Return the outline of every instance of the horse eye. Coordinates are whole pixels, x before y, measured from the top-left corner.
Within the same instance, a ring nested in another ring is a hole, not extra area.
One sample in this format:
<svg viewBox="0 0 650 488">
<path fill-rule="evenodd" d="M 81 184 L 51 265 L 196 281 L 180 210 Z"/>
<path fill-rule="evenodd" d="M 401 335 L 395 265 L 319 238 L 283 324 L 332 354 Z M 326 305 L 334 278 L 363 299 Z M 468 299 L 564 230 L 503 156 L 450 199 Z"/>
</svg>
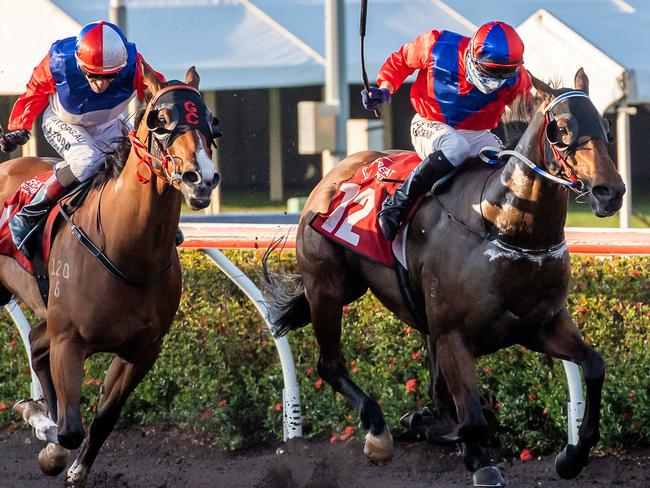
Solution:
<svg viewBox="0 0 650 488">
<path fill-rule="evenodd" d="M 558 127 L 558 130 L 562 135 L 566 135 L 568 132 L 566 127 Z"/>
</svg>

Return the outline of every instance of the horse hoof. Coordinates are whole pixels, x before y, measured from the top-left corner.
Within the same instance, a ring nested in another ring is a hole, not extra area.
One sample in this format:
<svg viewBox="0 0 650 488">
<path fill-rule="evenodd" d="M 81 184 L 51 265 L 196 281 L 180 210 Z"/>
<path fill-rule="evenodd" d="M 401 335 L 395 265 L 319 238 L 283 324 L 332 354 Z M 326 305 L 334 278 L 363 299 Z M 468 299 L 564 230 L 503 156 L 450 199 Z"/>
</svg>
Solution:
<svg viewBox="0 0 650 488">
<path fill-rule="evenodd" d="M 69 451 L 57 444 L 50 443 L 38 453 L 38 463 L 42 473 L 48 476 L 56 476 L 62 472 L 68 464 L 69 458 Z"/>
<path fill-rule="evenodd" d="M 77 458 L 68 471 L 66 481 L 66 488 L 82 488 L 86 483 L 88 476 L 88 469 L 83 465 L 79 463 Z"/>
<path fill-rule="evenodd" d="M 485 466 L 480 468 L 473 473 L 473 485 L 476 487 L 504 487 L 506 483 L 499 469 L 495 466 Z"/>
<path fill-rule="evenodd" d="M 555 460 L 555 468 L 558 475 L 564 479 L 573 479 L 579 475 L 586 463 L 579 462 L 576 455 L 575 446 L 568 444 L 557 456 Z"/>
<path fill-rule="evenodd" d="M 388 426 L 386 424 L 383 431 L 379 436 L 375 436 L 368 432 L 365 439 L 364 450 L 364 454 L 373 462 L 379 464 L 384 464 L 391 460 L 393 453 L 393 440 Z"/>
</svg>

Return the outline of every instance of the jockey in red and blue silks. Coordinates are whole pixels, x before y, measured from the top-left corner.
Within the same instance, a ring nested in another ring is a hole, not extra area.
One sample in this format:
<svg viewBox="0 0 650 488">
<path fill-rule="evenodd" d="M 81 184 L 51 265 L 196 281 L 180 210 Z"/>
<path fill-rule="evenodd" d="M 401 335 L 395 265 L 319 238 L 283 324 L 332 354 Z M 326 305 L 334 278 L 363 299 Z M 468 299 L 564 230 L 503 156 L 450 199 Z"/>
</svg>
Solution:
<svg viewBox="0 0 650 488">
<path fill-rule="evenodd" d="M 0 140 L 0 151 L 9 152 L 26 143 L 35 120 L 44 111 L 42 126 L 45 138 L 64 159 L 55 166 L 54 174 L 37 193 L 31 202 L 12 218 L 9 225 L 15 245 L 30 259 L 33 253 L 27 243 L 32 230 L 58 198 L 73 186 L 93 176 L 103 166 L 106 152 L 112 152 L 123 138 L 126 125 L 124 114 L 128 104 L 135 96 L 144 101 L 146 88 L 143 75 L 143 67 L 146 63 L 134 44 L 127 41 L 124 35 L 116 25 L 103 21 L 87 24 L 77 36 L 59 40 L 53 43 L 48 54 L 34 70 L 25 93 L 18 98 L 11 113 L 7 132 Z M 162 82 L 165 78 L 154 71 Z"/>
<path fill-rule="evenodd" d="M 412 143 L 422 161 L 393 195 L 387 197 L 378 216 L 379 225 L 385 236 L 392 240 L 395 236 L 414 202 L 438 180 L 470 157 L 476 156 L 483 146 L 502 146 L 499 138 L 490 131 L 496 127 L 507 106 L 519 96 L 529 96 L 532 85 L 529 74 L 523 67 L 524 45 L 514 28 L 502 22 L 490 22 L 480 27 L 471 39 L 449 31 L 432 31 L 424 33 L 392 54 L 381 67 L 377 80 L 378 87 L 371 87 L 369 92 L 362 90 L 362 101 L 366 109 L 373 110 L 382 103 L 390 101 L 391 96 L 415 70 L 420 70 L 411 89 L 411 101 L 416 113 L 411 124 Z"/>
</svg>

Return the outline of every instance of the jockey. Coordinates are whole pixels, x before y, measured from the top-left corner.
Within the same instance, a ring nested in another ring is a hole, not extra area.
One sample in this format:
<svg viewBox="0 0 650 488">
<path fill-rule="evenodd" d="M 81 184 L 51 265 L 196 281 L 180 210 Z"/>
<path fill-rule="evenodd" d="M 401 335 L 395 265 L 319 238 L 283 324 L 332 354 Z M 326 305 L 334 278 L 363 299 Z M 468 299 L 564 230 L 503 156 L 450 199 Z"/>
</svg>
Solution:
<svg viewBox="0 0 650 488">
<path fill-rule="evenodd" d="M 25 93 L 18 98 L 11 112 L 7 132 L 0 140 L 0 151 L 10 152 L 28 141 L 33 124 L 39 114 L 44 111 L 42 127 L 46 139 L 64 160 L 55 166 L 54 173 L 38 191 L 31 202 L 20 210 L 8 223 L 14 243 L 30 260 L 33 255 L 28 239 L 32 231 L 58 199 L 74 186 L 90 178 L 102 168 L 106 153 L 115 149 L 124 136 L 125 109 L 135 95 L 144 100 L 146 87 L 143 76 L 143 65 L 147 63 L 116 25 L 103 21 L 87 24 L 77 36 L 59 40 L 53 43 L 48 54 L 34 70 Z M 165 77 L 155 72 L 162 82 Z"/>
<path fill-rule="evenodd" d="M 504 22 L 494 21 L 481 26 L 471 39 L 449 31 L 432 31 L 424 33 L 391 54 L 380 69 L 376 86 L 361 92 L 363 105 L 368 110 L 374 110 L 381 104 L 387 102 L 408 76 L 418 69 L 418 76 L 411 89 L 411 102 L 416 112 L 411 123 L 411 137 L 414 148 L 422 160 L 395 193 L 386 198 L 378 215 L 379 224 L 383 234 L 390 240 L 394 239 L 409 210 L 418 198 L 429 190 L 436 181 L 463 163 L 466 159 L 477 155 L 479 150 L 485 146 L 503 146 L 499 138 L 490 131 L 497 126 L 506 106 L 512 103 L 517 96 L 529 94 L 532 85 L 529 74 L 523 67 L 524 44 L 514 29 Z"/>
</svg>

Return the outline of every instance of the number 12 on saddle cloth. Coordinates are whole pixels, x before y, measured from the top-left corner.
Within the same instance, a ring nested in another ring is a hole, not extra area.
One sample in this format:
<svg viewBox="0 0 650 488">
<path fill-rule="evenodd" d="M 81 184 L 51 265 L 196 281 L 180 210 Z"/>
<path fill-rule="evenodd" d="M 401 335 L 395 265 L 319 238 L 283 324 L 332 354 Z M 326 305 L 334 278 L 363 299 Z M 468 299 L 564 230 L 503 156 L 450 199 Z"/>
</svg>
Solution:
<svg viewBox="0 0 650 488">
<path fill-rule="evenodd" d="M 391 242 L 386 239 L 378 228 L 377 213 L 387 193 L 393 193 L 395 187 L 400 184 L 421 160 L 415 152 L 405 152 L 379 158 L 371 163 L 361 166 L 350 179 L 340 185 L 331 202 L 327 213 L 317 213 L 309 225 L 321 234 L 361 255 L 386 266 L 393 267 L 394 257 L 391 251 Z"/>
</svg>

